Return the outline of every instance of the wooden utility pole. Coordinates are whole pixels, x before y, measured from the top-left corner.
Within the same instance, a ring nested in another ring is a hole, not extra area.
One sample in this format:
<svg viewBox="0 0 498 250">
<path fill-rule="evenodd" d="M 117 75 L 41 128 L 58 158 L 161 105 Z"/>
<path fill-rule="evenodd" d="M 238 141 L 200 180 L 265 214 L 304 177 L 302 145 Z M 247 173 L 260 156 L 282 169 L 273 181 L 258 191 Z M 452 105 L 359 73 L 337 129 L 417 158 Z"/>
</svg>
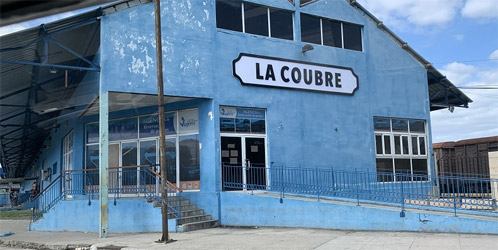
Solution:
<svg viewBox="0 0 498 250">
<path fill-rule="evenodd" d="M 163 78 L 162 48 L 161 22 L 160 5 L 160 0 L 154 0 L 155 16 L 155 25 L 156 47 L 157 82 L 158 94 L 159 131 L 160 153 L 161 184 L 161 195 L 162 203 L 161 207 L 162 221 L 162 237 L 158 242 L 166 243 L 171 242 L 168 232 L 168 221 L 167 198 L 167 192 L 166 188 L 167 178 L 166 155 L 165 128 L 164 101 Z"/>
</svg>

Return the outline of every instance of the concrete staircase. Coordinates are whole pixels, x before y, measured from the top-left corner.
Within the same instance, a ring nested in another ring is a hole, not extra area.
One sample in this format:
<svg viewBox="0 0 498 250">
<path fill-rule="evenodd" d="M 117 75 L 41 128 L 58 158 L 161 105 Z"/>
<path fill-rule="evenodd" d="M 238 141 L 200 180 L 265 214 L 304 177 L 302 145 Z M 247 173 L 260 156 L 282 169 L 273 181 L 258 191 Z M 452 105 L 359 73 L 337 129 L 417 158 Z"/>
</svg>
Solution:
<svg viewBox="0 0 498 250">
<path fill-rule="evenodd" d="M 177 196 L 169 196 L 168 199 L 168 219 L 176 219 L 177 229 L 178 232 L 184 232 L 205 229 L 215 227 L 219 224 L 217 220 L 213 220 L 210 214 L 205 214 L 204 210 L 197 208 L 197 205 L 190 202 L 190 200 L 183 197 Z M 162 203 L 160 199 L 148 199 L 148 202 L 153 202 L 154 207 L 160 208 Z M 180 211 L 181 216 L 178 218 L 170 211 L 173 209 L 176 211 Z"/>
</svg>

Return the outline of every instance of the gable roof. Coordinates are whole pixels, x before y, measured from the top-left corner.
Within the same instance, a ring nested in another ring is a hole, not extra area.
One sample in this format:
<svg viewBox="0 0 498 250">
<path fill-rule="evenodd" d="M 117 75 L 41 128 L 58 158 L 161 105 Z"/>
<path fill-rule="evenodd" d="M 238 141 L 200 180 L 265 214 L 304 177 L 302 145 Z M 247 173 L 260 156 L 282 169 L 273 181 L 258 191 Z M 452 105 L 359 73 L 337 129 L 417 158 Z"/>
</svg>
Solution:
<svg viewBox="0 0 498 250">
<path fill-rule="evenodd" d="M 468 108 L 468 104 L 472 102 L 472 100 L 460 90 L 428 61 L 407 44 L 408 43 L 403 40 L 387 27 L 371 13 L 355 0 L 345 0 L 357 10 L 366 15 L 368 19 L 375 23 L 377 27 L 385 32 L 408 53 L 416 59 L 422 65 L 426 68 L 427 72 L 429 90 L 430 108 L 431 111 L 447 108 L 452 112 L 454 107 Z"/>
</svg>

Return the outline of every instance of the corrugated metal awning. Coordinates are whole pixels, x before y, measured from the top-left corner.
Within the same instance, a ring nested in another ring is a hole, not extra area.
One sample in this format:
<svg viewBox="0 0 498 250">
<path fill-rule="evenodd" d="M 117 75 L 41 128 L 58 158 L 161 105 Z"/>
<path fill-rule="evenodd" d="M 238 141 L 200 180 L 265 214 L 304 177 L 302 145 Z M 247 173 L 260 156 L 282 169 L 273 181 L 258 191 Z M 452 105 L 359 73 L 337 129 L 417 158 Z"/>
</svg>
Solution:
<svg viewBox="0 0 498 250">
<path fill-rule="evenodd" d="M 94 72 L 98 73 L 100 69 L 92 62 L 100 46 L 100 17 L 102 13 L 101 9 L 88 12 L 0 37 L 0 155 L 2 166 L 10 178 L 22 176 L 34 163 L 49 133 L 62 111 L 76 109 L 80 106 L 85 107 L 87 103 L 75 103 L 71 99 L 75 90 L 87 72 Z"/>
</svg>

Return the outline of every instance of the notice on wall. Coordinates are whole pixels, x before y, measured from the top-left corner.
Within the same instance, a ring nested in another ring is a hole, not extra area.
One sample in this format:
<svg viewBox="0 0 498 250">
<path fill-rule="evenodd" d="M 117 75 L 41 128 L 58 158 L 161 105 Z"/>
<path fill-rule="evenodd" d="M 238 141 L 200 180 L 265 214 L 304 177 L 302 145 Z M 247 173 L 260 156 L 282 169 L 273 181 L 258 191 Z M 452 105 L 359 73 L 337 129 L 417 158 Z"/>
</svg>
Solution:
<svg viewBox="0 0 498 250">
<path fill-rule="evenodd" d="M 358 82 L 358 77 L 351 68 L 345 67 L 321 64 L 270 57 L 241 53 L 238 58 L 233 61 L 233 73 L 243 85 L 255 85 L 269 87 L 289 88 L 349 95 L 353 95 L 359 86 Z"/>
<path fill-rule="evenodd" d="M 227 146 L 229 149 L 234 148 L 235 148 L 235 144 L 228 144 Z"/>
<path fill-rule="evenodd" d="M 227 150 L 222 150 L 222 157 L 230 157 L 229 151 Z"/>
<path fill-rule="evenodd" d="M 257 153 L 259 150 L 258 146 L 253 145 L 252 147 L 251 145 L 251 152 L 253 153 Z"/>
<path fill-rule="evenodd" d="M 230 158 L 230 164 L 234 165 L 238 164 L 238 162 L 237 158 Z"/>
<path fill-rule="evenodd" d="M 233 157 L 238 157 L 238 150 L 230 150 L 230 156 Z"/>
</svg>

